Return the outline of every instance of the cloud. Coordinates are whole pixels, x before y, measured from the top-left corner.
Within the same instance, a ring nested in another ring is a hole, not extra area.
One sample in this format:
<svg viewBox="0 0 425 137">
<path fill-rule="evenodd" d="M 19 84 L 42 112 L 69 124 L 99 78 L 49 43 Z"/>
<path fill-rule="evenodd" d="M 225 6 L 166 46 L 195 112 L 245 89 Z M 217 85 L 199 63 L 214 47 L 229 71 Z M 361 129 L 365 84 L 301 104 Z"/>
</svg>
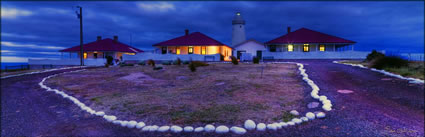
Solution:
<svg viewBox="0 0 425 137">
<path fill-rule="evenodd" d="M 5 50 L 1 50 L 2 55 L 6 55 L 2 53 L 11 53 L 15 54 L 18 53 L 22 54 L 25 53 L 38 54 L 53 55 L 61 55 L 61 53 L 59 52 L 42 52 L 26 51 L 19 51 Z"/>
<path fill-rule="evenodd" d="M 56 58 L 50 58 L 36 57 L 25 57 L 9 56 L 1 56 L 1 62 L 28 62 L 28 60 L 29 58 L 32 59 L 58 59 Z"/>
<path fill-rule="evenodd" d="M 64 49 L 64 47 L 52 46 L 43 46 L 32 44 L 19 44 L 12 42 L 7 42 L 2 41 L 1 44 L 1 46 L 14 47 L 20 47 L 29 48 L 33 48 L 40 49 L 38 48 L 47 49 Z"/>
<path fill-rule="evenodd" d="M 166 12 L 171 10 L 175 10 L 175 5 L 172 4 L 167 2 L 153 3 L 144 2 L 142 3 L 138 3 L 137 5 L 139 8 L 149 12 Z"/>
<path fill-rule="evenodd" d="M 26 38 L 33 39 L 38 38 L 38 36 L 30 35 L 24 35 L 13 33 L 7 33 L 3 32 L 2 31 L 1 36 L 7 37 L 20 38 Z"/>
<path fill-rule="evenodd" d="M 34 14 L 31 11 L 18 9 L 14 8 L 6 8 L 2 7 L 1 10 L 1 17 L 4 18 L 13 18 L 13 19 L 19 16 L 28 16 Z"/>
</svg>

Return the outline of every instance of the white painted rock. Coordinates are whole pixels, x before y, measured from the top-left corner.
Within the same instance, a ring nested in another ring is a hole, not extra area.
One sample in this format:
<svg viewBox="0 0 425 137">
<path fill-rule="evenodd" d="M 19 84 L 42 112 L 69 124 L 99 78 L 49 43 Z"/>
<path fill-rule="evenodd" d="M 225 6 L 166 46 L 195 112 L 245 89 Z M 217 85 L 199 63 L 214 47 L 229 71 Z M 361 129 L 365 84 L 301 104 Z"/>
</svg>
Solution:
<svg viewBox="0 0 425 137">
<path fill-rule="evenodd" d="M 321 112 L 320 112 L 316 114 L 316 117 L 319 118 L 323 118 L 327 115 L 325 113 Z"/>
<path fill-rule="evenodd" d="M 287 127 L 289 125 L 285 122 L 280 122 L 279 124 L 283 127 Z"/>
<path fill-rule="evenodd" d="M 218 126 L 216 129 L 216 133 L 225 133 L 229 132 L 229 128 L 226 126 Z"/>
<path fill-rule="evenodd" d="M 329 100 L 325 100 L 321 102 L 324 104 L 331 104 L 331 101 Z"/>
<path fill-rule="evenodd" d="M 102 111 L 98 111 L 100 112 L 96 112 L 95 115 L 98 116 L 104 116 L 106 114 Z"/>
<path fill-rule="evenodd" d="M 134 128 L 136 126 L 137 122 L 132 120 L 133 121 L 129 121 L 127 125 L 128 128 Z"/>
<path fill-rule="evenodd" d="M 282 127 L 283 126 L 278 123 L 273 123 L 273 125 L 274 125 L 278 128 L 276 129 L 281 129 Z"/>
<path fill-rule="evenodd" d="M 250 120 L 246 120 L 244 124 L 245 129 L 250 130 L 252 130 L 256 128 L 256 125 L 254 121 Z"/>
<path fill-rule="evenodd" d="M 105 119 L 109 122 L 111 122 L 117 119 L 115 116 L 111 116 L 105 115 L 104 118 Z M 90 109 L 89 109 L 86 111 L 90 113 L 92 110 L 90 112 Z"/>
<path fill-rule="evenodd" d="M 186 126 L 185 128 L 184 126 L 184 132 L 191 132 L 195 129 L 194 128 L 190 126 Z"/>
<path fill-rule="evenodd" d="M 233 126 L 233 127 L 230 128 L 230 131 L 234 132 L 232 133 L 241 134 L 245 134 L 247 132 L 244 128 L 238 127 Z"/>
<path fill-rule="evenodd" d="M 157 131 L 159 127 L 156 125 L 154 125 L 150 127 L 149 130 L 151 132 Z"/>
<path fill-rule="evenodd" d="M 302 117 L 300 118 L 303 122 L 307 122 L 309 119 L 306 117 Z"/>
<path fill-rule="evenodd" d="M 294 126 L 295 124 L 295 123 L 291 121 L 286 123 L 290 126 Z"/>
<path fill-rule="evenodd" d="M 121 120 L 115 120 L 111 122 L 114 124 L 120 125 L 121 124 Z"/>
<path fill-rule="evenodd" d="M 144 122 L 140 122 L 136 124 L 136 128 L 139 129 L 140 129 L 145 126 L 145 123 Z"/>
<path fill-rule="evenodd" d="M 267 124 L 267 129 L 276 131 L 277 129 L 276 125 L 272 124 Z"/>
<path fill-rule="evenodd" d="M 293 120 L 292 118 L 292 122 L 294 122 L 296 124 L 301 124 L 302 122 L 302 120 L 298 118 L 294 118 Z"/>
<path fill-rule="evenodd" d="M 307 112 L 309 113 L 306 113 L 306 117 L 310 120 L 316 119 L 315 118 L 315 114 L 311 112 Z"/>
<path fill-rule="evenodd" d="M 213 125 L 209 124 L 205 126 L 204 130 L 207 132 L 211 132 L 215 131 L 215 127 Z"/>
<path fill-rule="evenodd" d="M 266 129 L 266 125 L 263 123 L 259 123 L 257 126 L 257 131 L 265 131 Z"/>
<path fill-rule="evenodd" d="M 323 105 L 325 106 L 322 106 L 322 109 L 326 111 L 331 111 L 333 109 L 329 106 L 327 105 Z"/>
<path fill-rule="evenodd" d="M 170 130 L 175 133 L 178 133 L 182 131 L 183 129 L 179 126 L 171 126 Z"/>
<path fill-rule="evenodd" d="M 162 126 L 160 127 L 159 127 L 157 131 L 162 132 L 166 132 L 171 128 L 168 126 Z"/>
<path fill-rule="evenodd" d="M 297 116 L 299 115 L 299 112 L 295 110 L 291 110 L 290 113 L 291 114 Z"/>
<path fill-rule="evenodd" d="M 204 128 L 202 127 L 198 127 L 194 129 L 194 132 L 200 132 L 204 131 Z"/>
<path fill-rule="evenodd" d="M 144 132 L 149 131 L 151 126 L 146 126 L 142 128 L 141 131 Z"/>
<path fill-rule="evenodd" d="M 327 100 L 327 97 L 322 95 L 322 96 L 319 97 L 319 100 L 322 101 Z"/>
<path fill-rule="evenodd" d="M 120 125 L 123 127 L 126 127 L 128 123 L 128 121 L 121 121 Z"/>
</svg>

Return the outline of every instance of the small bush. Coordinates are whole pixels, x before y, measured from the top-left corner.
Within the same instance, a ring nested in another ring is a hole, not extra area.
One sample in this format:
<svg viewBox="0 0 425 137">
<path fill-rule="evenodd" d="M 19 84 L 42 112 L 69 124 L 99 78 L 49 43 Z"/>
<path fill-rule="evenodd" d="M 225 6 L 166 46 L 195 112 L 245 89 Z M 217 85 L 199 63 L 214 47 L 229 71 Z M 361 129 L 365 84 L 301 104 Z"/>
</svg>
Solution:
<svg viewBox="0 0 425 137">
<path fill-rule="evenodd" d="M 109 66 L 109 64 L 107 63 L 105 63 L 105 67 L 108 68 Z"/>
<path fill-rule="evenodd" d="M 147 63 L 149 65 L 153 67 L 155 67 L 155 61 L 154 61 L 151 59 L 149 59 Z"/>
<path fill-rule="evenodd" d="M 182 63 L 183 62 L 179 59 L 181 58 L 177 58 L 174 64 L 177 65 L 181 65 Z"/>
<path fill-rule="evenodd" d="M 253 58 L 253 63 L 255 64 L 259 64 L 260 60 L 260 58 L 255 56 Z"/>
<path fill-rule="evenodd" d="M 377 50 L 373 50 L 369 55 L 368 53 L 366 60 L 364 61 L 369 62 L 373 60 L 378 58 L 385 57 L 385 55 L 381 53 L 376 51 Z"/>
<path fill-rule="evenodd" d="M 137 64 L 143 66 L 145 65 L 145 62 L 143 61 L 141 61 Z"/>
<path fill-rule="evenodd" d="M 191 62 L 188 66 L 191 71 L 191 72 L 195 72 L 196 70 L 196 66 L 192 63 Z"/>
<path fill-rule="evenodd" d="M 238 65 L 238 61 L 236 57 L 232 56 L 230 56 L 231 60 L 231 61 L 234 65 Z"/>
<path fill-rule="evenodd" d="M 399 57 L 393 56 L 383 56 L 385 57 L 380 57 L 375 59 L 371 61 L 370 67 L 373 68 L 379 69 L 390 68 L 394 68 L 407 67 L 408 65 L 408 61 L 403 59 Z"/>
<path fill-rule="evenodd" d="M 121 62 L 120 67 L 130 66 L 134 66 L 134 64 L 122 63 Z"/>
<path fill-rule="evenodd" d="M 163 69 L 163 67 L 159 67 L 161 66 L 157 67 L 153 67 L 153 70 L 159 70 Z"/>
<path fill-rule="evenodd" d="M 172 64 L 171 61 L 163 61 L 162 64 L 165 65 L 171 65 Z"/>
<path fill-rule="evenodd" d="M 112 65 L 113 65 L 113 57 L 111 56 L 106 56 L 107 62 L 107 64 Z"/>
<path fill-rule="evenodd" d="M 192 61 L 191 64 L 192 64 L 196 67 L 207 66 L 210 64 L 204 63 L 206 62 L 196 61 Z"/>
<path fill-rule="evenodd" d="M 189 64 L 191 62 L 187 61 L 184 61 L 183 64 Z"/>
</svg>

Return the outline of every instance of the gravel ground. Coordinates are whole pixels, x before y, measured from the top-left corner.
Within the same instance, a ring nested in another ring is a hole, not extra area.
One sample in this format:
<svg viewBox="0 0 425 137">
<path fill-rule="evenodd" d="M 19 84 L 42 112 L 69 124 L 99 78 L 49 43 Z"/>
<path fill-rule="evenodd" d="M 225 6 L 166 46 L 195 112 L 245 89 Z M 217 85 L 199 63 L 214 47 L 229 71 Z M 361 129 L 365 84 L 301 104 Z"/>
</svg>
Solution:
<svg viewBox="0 0 425 137">
<path fill-rule="evenodd" d="M 38 74 L 9 78 L 1 80 L 1 136 L 269 136 L 275 137 L 280 136 L 424 136 L 424 84 L 410 84 L 405 80 L 398 79 L 365 69 L 338 64 L 333 64 L 331 60 L 288 60 L 304 63 L 309 76 L 321 89 L 319 93 L 327 96 L 334 104 L 332 112 L 328 112 L 325 119 L 316 120 L 273 132 L 264 132 L 250 131 L 243 135 L 232 134 L 190 133 L 175 134 L 171 133 L 146 133 L 133 129 L 123 128 L 107 122 L 99 117 L 91 116 L 81 110 L 69 100 L 65 100 L 58 95 L 42 90 L 38 85 L 42 78 L 52 74 L 71 70 L 63 70 Z M 350 90 L 354 93 L 340 93 L 336 90 Z"/>
</svg>

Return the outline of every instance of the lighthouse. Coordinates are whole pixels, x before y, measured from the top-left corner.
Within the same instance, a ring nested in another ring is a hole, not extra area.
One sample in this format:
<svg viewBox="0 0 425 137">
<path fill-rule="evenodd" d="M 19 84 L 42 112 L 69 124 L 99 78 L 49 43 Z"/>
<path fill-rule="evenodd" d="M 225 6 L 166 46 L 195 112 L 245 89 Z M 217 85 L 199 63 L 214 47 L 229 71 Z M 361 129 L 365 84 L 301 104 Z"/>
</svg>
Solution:
<svg viewBox="0 0 425 137">
<path fill-rule="evenodd" d="M 245 30 L 245 19 L 244 21 L 240 13 L 241 12 L 237 12 L 234 17 L 232 21 L 232 47 L 245 41 L 246 41 Z"/>
</svg>

